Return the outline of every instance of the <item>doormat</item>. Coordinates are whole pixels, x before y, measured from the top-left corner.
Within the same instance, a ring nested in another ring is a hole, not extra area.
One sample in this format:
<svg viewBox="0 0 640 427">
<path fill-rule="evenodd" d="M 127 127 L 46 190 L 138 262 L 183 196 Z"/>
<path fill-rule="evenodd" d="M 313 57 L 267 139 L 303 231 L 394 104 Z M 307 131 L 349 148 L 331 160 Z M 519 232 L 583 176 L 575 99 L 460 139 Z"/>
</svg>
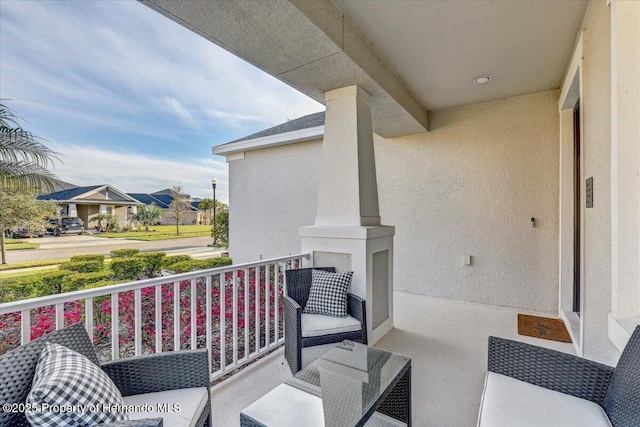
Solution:
<svg viewBox="0 0 640 427">
<path fill-rule="evenodd" d="M 562 342 L 571 343 L 572 341 L 563 321 L 559 319 L 527 315 L 523 314 L 518 314 L 518 334 L 521 335 L 528 336 Z"/>
</svg>

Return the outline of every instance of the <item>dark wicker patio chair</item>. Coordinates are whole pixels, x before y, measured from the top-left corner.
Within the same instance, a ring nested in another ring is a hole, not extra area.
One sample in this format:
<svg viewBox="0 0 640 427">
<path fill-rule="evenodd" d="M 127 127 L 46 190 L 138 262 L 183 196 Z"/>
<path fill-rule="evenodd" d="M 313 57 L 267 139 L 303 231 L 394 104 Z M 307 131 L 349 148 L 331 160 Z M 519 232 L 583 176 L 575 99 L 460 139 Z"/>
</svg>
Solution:
<svg viewBox="0 0 640 427">
<path fill-rule="evenodd" d="M 43 348 L 47 342 L 60 344 L 85 356 L 94 363 L 102 368 L 119 389 L 123 396 L 130 396 L 148 393 L 199 387 L 207 387 L 208 402 L 196 425 L 211 427 L 211 405 L 207 350 L 181 351 L 139 356 L 110 362 L 100 365 L 92 343 L 82 323 L 78 323 L 45 335 L 27 344 L 0 356 L 0 404 L 25 402 L 32 385 L 38 359 Z M 24 413 L 8 413 L 0 410 L 0 426 L 30 426 Z M 112 427 L 131 426 L 141 427 L 163 426 L 163 418 L 148 418 L 150 419 L 125 421 L 100 425 Z"/>
<path fill-rule="evenodd" d="M 548 389 L 556 391 L 594 402 L 602 407 L 614 427 L 640 427 L 640 326 L 638 326 L 630 338 L 615 368 L 575 356 L 523 343 L 489 336 L 488 363 L 488 370 Z"/>
<path fill-rule="evenodd" d="M 367 344 L 366 308 L 365 300 L 351 293 L 347 294 L 347 314 L 360 322 L 360 329 L 353 331 L 314 336 L 305 336 L 302 325 L 303 310 L 309 297 L 312 279 L 312 268 L 285 270 L 287 295 L 283 297 L 285 336 L 285 357 L 293 374 L 301 370 L 301 358 L 302 348 L 319 345 L 340 342 L 346 339 Z M 334 267 L 313 267 L 316 269 L 331 272 L 337 272 Z"/>
</svg>

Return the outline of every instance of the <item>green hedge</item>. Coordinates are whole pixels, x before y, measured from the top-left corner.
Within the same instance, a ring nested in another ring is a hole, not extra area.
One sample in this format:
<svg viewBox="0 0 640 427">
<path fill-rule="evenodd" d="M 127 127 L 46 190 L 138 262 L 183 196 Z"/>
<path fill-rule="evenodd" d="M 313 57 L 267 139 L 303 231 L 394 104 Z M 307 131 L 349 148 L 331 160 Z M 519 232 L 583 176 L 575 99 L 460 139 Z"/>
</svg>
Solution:
<svg viewBox="0 0 640 427">
<path fill-rule="evenodd" d="M 145 260 L 140 258 L 132 257 L 128 258 L 117 258 L 111 261 L 109 266 L 114 275 L 114 278 L 118 280 L 134 280 L 144 272 L 146 265 Z"/>
<path fill-rule="evenodd" d="M 110 271 L 99 271 L 101 272 L 82 273 L 70 274 L 63 278 L 62 285 L 62 292 L 70 292 L 85 288 L 89 285 L 100 282 L 108 282 L 115 275 Z"/>
<path fill-rule="evenodd" d="M 4 303 L 31 298 L 38 295 L 34 295 L 34 285 L 33 280 L 28 280 L 24 278 L 13 280 L 2 280 L 0 287 L 0 303 Z"/>
<path fill-rule="evenodd" d="M 200 260 L 193 260 L 185 261 L 173 264 L 171 268 L 175 273 L 182 273 L 197 270 L 209 269 L 218 267 L 227 266 L 232 264 L 232 258 L 224 257 L 215 257 L 217 258 L 212 258 Z"/>
<path fill-rule="evenodd" d="M 104 263 L 100 261 L 80 261 L 74 262 L 71 261 L 60 264 L 60 270 L 66 270 L 81 273 L 97 272 L 102 271 L 104 267 Z"/>
<path fill-rule="evenodd" d="M 103 263 L 104 263 L 105 259 L 105 255 L 95 254 L 93 255 L 81 255 L 73 256 L 70 258 L 70 262 L 76 262 L 93 261 L 97 261 Z"/>
<path fill-rule="evenodd" d="M 60 270 L 53 271 L 36 275 L 36 277 L 32 279 L 33 287 L 33 296 L 38 297 L 62 293 L 63 291 L 63 284 L 64 278 L 68 275 L 73 274 L 68 271 Z"/>
<path fill-rule="evenodd" d="M 167 254 L 164 252 L 146 252 L 144 253 L 140 253 L 135 255 L 135 257 L 143 260 L 145 264 L 144 274 L 148 277 L 154 277 L 162 270 L 164 258 Z"/>
<path fill-rule="evenodd" d="M 112 258 L 129 258 L 139 253 L 139 249 L 135 249 L 131 248 L 133 249 L 119 249 L 111 251 L 110 254 Z"/>
<path fill-rule="evenodd" d="M 164 259 L 163 267 L 168 269 L 172 269 L 172 266 L 177 263 L 180 263 L 185 261 L 189 261 L 192 259 L 191 256 L 187 255 L 174 255 L 170 256 L 166 256 Z"/>
</svg>

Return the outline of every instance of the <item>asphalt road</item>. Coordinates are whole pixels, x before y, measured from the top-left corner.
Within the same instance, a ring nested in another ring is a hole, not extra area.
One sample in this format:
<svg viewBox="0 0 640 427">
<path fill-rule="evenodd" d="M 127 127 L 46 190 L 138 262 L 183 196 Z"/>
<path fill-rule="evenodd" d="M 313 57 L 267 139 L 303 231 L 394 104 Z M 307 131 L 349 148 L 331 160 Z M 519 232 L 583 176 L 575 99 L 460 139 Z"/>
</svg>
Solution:
<svg viewBox="0 0 640 427">
<path fill-rule="evenodd" d="M 9 264 L 20 262 L 66 258 L 76 255 L 93 254 L 101 254 L 108 255 L 111 250 L 125 248 L 137 248 L 143 251 L 163 251 L 173 253 L 189 253 L 195 258 L 200 258 L 217 255 L 222 251 L 206 246 L 212 242 L 212 237 L 201 237 L 165 240 L 149 242 L 130 240 L 118 238 L 103 238 L 86 235 L 63 235 L 58 237 L 46 236 L 39 238 L 24 239 L 24 242 L 39 243 L 41 248 L 34 250 L 19 250 L 7 251 L 7 260 Z"/>
</svg>

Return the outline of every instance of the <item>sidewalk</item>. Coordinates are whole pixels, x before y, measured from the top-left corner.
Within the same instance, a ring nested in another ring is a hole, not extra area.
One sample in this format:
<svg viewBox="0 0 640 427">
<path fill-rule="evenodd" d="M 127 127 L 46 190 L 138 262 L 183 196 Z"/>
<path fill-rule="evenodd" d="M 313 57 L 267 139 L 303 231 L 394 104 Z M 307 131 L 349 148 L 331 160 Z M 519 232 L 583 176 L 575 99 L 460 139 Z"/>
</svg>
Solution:
<svg viewBox="0 0 640 427">
<path fill-rule="evenodd" d="M 203 259 L 221 256 L 224 252 L 229 252 L 225 249 L 216 248 L 210 247 L 193 247 L 189 248 L 181 248 L 161 251 L 169 256 L 174 255 L 189 255 L 194 259 Z M 46 266 L 12 269 L 0 271 L 0 276 L 18 273 L 36 272 L 40 270 L 47 270 L 56 269 L 60 264 L 55 264 Z M 61 257 L 59 257 L 50 259 L 56 259 Z M 107 258 L 108 261 L 111 258 Z"/>
</svg>

